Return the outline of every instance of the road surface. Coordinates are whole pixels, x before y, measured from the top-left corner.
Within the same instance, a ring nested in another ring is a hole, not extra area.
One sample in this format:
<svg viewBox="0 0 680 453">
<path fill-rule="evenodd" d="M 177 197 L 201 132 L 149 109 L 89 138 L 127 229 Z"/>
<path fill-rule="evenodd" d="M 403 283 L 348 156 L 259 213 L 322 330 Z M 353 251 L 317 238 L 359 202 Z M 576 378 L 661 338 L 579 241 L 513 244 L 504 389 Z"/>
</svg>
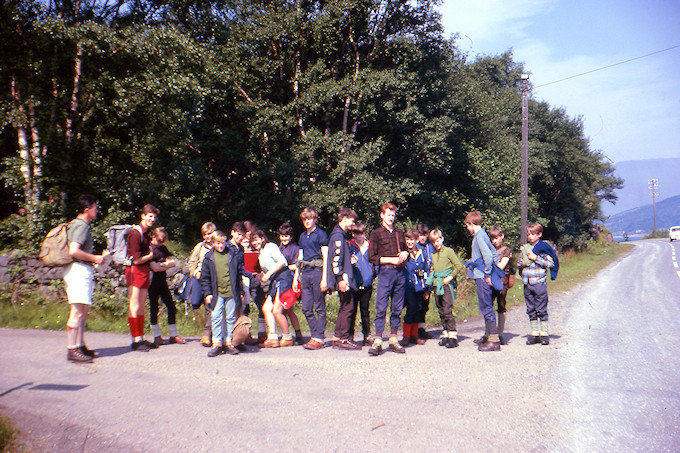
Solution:
<svg viewBox="0 0 680 453">
<path fill-rule="evenodd" d="M 635 250 L 571 292 L 550 296 L 551 345 L 525 345 L 528 322 L 523 306 L 509 312 L 507 330 L 511 342 L 498 353 L 479 353 L 472 341 L 483 331 L 480 319 L 459 323 L 460 347 L 450 350 L 437 346 L 436 341 L 409 348 L 404 356 L 388 352 L 379 357 L 369 357 L 366 348 L 358 352 L 332 350 L 308 351 L 300 347 L 257 351 L 209 359 L 196 339 L 185 345 L 169 345 L 148 353 L 130 352 L 128 336 L 87 332 L 88 345 L 101 353 L 92 365 L 76 365 L 65 362 L 65 332 L 0 329 L 0 413 L 10 417 L 22 431 L 23 446 L 30 451 L 70 452 L 243 451 L 445 451 L 449 452 L 508 451 L 529 452 L 680 451 L 680 340 L 676 332 L 680 326 L 680 244 L 658 240 L 636 242 Z"/>
</svg>

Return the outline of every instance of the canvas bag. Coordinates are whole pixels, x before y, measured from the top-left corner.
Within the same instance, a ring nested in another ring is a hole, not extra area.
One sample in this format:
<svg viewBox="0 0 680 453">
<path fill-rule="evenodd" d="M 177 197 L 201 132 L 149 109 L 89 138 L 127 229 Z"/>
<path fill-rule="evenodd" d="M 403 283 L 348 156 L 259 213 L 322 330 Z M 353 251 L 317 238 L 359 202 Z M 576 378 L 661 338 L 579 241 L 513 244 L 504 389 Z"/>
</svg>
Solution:
<svg viewBox="0 0 680 453">
<path fill-rule="evenodd" d="M 132 263 L 127 255 L 127 237 L 130 231 L 134 228 L 138 228 L 138 231 L 143 234 L 140 227 L 133 225 L 114 225 L 106 231 L 107 247 L 111 255 L 113 263 L 129 266 Z"/>
<path fill-rule="evenodd" d="M 45 265 L 54 267 L 67 265 L 73 262 L 73 258 L 69 255 L 68 230 L 69 222 L 61 224 L 49 231 L 42 244 L 38 257 Z"/>
</svg>

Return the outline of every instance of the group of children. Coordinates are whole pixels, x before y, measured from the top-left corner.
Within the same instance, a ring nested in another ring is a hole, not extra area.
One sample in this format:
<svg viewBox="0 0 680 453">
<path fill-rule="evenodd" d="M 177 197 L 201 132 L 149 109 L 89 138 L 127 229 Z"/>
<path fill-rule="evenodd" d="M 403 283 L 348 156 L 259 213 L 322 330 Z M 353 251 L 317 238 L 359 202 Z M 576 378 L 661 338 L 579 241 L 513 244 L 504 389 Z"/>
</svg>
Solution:
<svg viewBox="0 0 680 453">
<path fill-rule="evenodd" d="M 482 215 L 476 210 L 466 216 L 465 225 L 472 237 L 471 260 L 463 265 L 452 248 L 445 246 L 442 232 L 422 224 L 405 232 L 394 226 L 397 207 L 389 202 L 380 207 L 381 225 L 372 231 L 367 240 L 365 224 L 356 223 L 358 216 L 352 209 L 342 208 L 337 215 L 337 223 L 329 234 L 317 226 L 318 214 L 313 208 L 306 208 L 299 214 L 305 229 L 294 244 L 292 227 L 287 221 L 278 229 L 280 245 L 269 242 L 266 234 L 251 222 L 235 222 L 227 235 L 208 222 L 201 229 L 203 240 L 195 246 L 188 261 L 190 278 L 185 293 L 194 308 L 205 306 L 205 326 L 201 344 L 209 348 L 208 357 L 238 353 L 249 344 L 267 348 L 285 347 L 298 344 L 309 350 L 324 349 L 327 320 L 326 293 L 337 292 L 339 305 L 331 347 L 343 350 L 359 350 L 369 345 L 368 355 L 379 356 L 385 350 L 404 354 L 406 346 L 422 344 L 433 337 L 427 332 L 425 321 L 432 293 L 443 326 L 438 345 L 448 348 L 458 347 L 456 320 L 453 312 L 458 280 L 464 275 L 475 281 L 480 312 L 484 317 L 485 333 L 475 341 L 480 351 L 498 351 L 505 342 L 504 333 L 507 290 L 513 285 L 512 252 L 503 242 L 504 234 L 499 226 L 490 227 L 488 235 L 482 226 Z M 159 212 L 153 205 L 145 205 L 142 211 L 141 221 L 127 236 L 128 266 L 125 271 L 129 300 L 129 321 L 133 351 L 148 351 L 167 343 L 185 343 L 175 325 L 176 309 L 167 286 L 165 270 L 179 264 L 164 245 L 167 235 L 163 228 L 152 229 Z M 547 270 L 554 279 L 558 268 L 557 257 L 552 247 L 541 240 L 542 226 L 535 222 L 528 227 L 528 244 L 522 246 L 517 266 L 524 285 L 524 292 L 531 329 L 527 344 L 549 344 L 547 302 Z M 258 335 L 234 341 L 234 329 L 240 319 L 249 314 L 251 301 L 258 308 Z M 169 340 L 163 340 L 158 323 L 158 298 L 168 307 Z M 154 341 L 144 341 L 144 309 L 147 293 L 150 301 L 150 318 Z M 301 299 L 301 308 L 309 327 L 310 337 L 305 342 L 293 304 Z M 372 334 L 368 305 L 376 286 L 374 330 Z M 354 342 L 356 315 L 361 317 L 362 343 Z M 389 306 L 390 312 L 387 345 L 383 338 Z M 399 341 L 397 337 L 404 308 L 403 338 Z"/>
</svg>

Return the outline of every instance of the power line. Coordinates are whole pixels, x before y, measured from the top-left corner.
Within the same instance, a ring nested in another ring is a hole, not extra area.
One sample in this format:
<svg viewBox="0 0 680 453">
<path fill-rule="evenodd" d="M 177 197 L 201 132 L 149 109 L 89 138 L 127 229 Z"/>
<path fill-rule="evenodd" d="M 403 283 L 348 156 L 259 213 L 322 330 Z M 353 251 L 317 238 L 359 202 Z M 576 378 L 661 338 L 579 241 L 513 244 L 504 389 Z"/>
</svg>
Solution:
<svg viewBox="0 0 680 453">
<path fill-rule="evenodd" d="M 535 89 L 543 87 L 549 85 L 554 84 L 571 79 L 592 73 L 606 69 L 640 59 L 671 50 L 675 49 L 680 47 L 680 45 L 675 45 L 675 46 L 664 49 L 633 58 L 623 61 L 602 67 L 582 73 L 571 76 L 558 80 L 540 85 L 533 87 Z"/>
</svg>

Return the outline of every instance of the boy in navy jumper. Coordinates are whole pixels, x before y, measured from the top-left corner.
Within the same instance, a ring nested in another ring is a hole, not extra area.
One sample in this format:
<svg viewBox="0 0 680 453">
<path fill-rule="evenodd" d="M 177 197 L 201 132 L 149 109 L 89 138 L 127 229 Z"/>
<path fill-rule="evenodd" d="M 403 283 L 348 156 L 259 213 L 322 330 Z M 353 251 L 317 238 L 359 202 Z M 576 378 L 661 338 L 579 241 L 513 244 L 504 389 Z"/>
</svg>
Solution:
<svg viewBox="0 0 680 453">
<path fill-rule="evenodd" d="M 426 281 L 428 272 L 430 267 L 421 248 L 417 246 L 419 235 L 417 229 L 410 229 L 404 234 L 407 249 L 409 253 L 410 258 L 406 263 L 404 267 L 405 279 L 405 291 L 406 313 L 403 326 L 403 338 L 400 344 L 405 347 L 411 344 L 425 344 L 425 339 L 419 338 L 418 333 L 419 322 L 422 306 L 424 302 L 424 296 L 427 288 Z"/>
<path fill-rule="evenodd" d="M 373 285 L 373 281 L 375 277 L 375 268 L 368 258 L 369 241 L 366 238 L 366 225 L 359 223 L 354 226 L 352 234 L 353 238 L 350 242 L 351 261 L 353 266 L 354 277 L 357 284 L 357 288 L 353 295 L 355 302 L 354 306 L 353 319 L 350 327 L 351 339 L 354 335 L 354 328 L 357 312 L 357 306 L 361 316 L 361 321 L 364 346 L 370 346 L 372 343 L 370 339 L 370 316 L 369 305 L 372 293 Z"/>
<path fill-rule="evenodd" d="M 419 224 L 417 228 L 418 234 L 418 241 L 417 246 L 422 250 L 423 256 L 427 266 L 426 273 L 426 279 L 432 271 L 432 263 L 434 251 L 434 247 L 429 241 L 429 236 L 430 230 L 428 226 L 424 224 Z M 423 296 L 423 300 L 421 305 L 419 322 L 418 325 L 418 337 L 425 340 L 434 338 L 433 336 L 427 332 L 426 315 L 429 310 L 430 300 L 430 296 L 432 292 L 432 286 L 426 286 Z"/>
<path fill-rule="evenodd" d="M 338 214 L 338 223 L 329 235 L 329 245 L 327 257 L 324 261 L 324 266 L 327 284 L 330 288 L 338 291 L 339 307 L 332 346 L 345 350 L 360 350 L 361 346 L 354 343 L 350 334 L 351 330 L 350 326 L 354 321 L 355 304 L 352 293 L 357 289 L 351 262 L 351 254 L 346 236 L 357 218 L 357 214 L 352 209 L 342 208 Z"/>
</svg>

